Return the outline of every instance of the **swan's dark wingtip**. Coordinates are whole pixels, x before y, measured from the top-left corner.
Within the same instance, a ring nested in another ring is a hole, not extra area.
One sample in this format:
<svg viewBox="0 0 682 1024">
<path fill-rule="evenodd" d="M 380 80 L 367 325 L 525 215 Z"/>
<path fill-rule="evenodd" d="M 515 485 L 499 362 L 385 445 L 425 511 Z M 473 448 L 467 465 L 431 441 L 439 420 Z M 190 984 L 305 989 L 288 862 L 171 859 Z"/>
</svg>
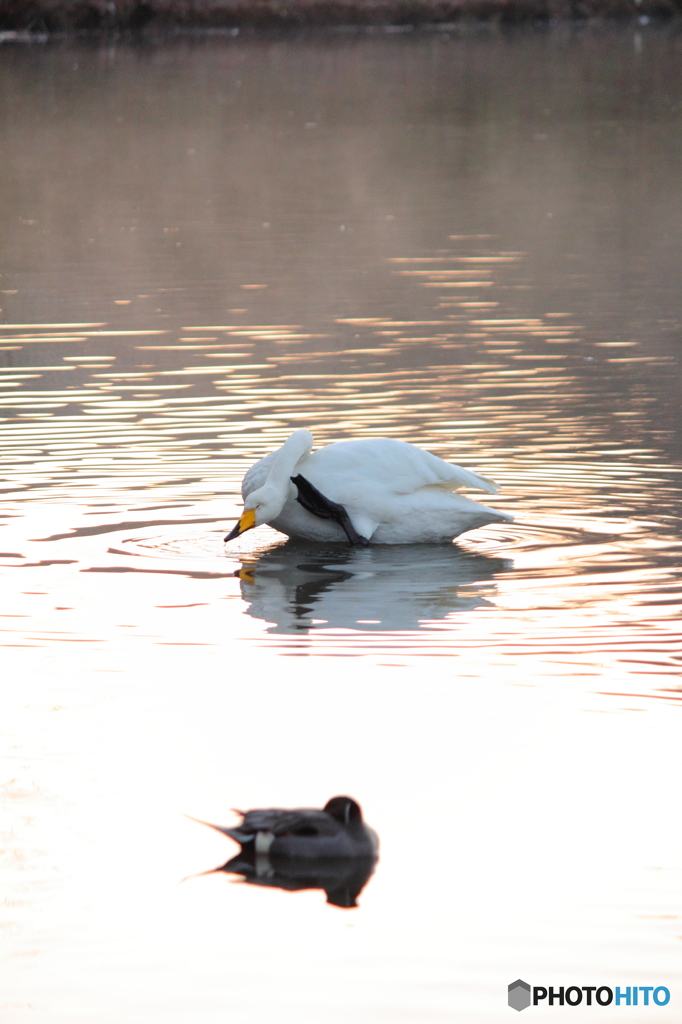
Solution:
<svg viewBox="0 0 682 1024">
<path fill-rule="evenodd" d="M 303 476 L 299 474 L 290 478 L 298 490 L 297 501 L 308 511 L 320 518 L 337 522 L 343 529 L 351 545 L 369 546 L 369 540 L 357 533 L 344 506 L 329 499 Z"/>
</svg>

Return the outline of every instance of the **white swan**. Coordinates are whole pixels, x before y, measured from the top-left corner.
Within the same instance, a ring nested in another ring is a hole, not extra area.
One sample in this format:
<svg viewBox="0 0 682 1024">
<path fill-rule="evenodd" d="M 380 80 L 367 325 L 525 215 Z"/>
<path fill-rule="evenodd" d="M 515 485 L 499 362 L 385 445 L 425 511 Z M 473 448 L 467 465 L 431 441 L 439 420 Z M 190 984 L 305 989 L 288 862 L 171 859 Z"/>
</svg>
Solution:
<svg viewBox="0 0 682 1024">
<path fill-rule="evenodd" d="M 252 527 L 267 524 L 288 535 L 315 541 L 398 544 L 448 541 L 464 532 L 490 523 L 512 521 L 512 515 L 497 511 L 454 492 L 461 485 L 497 494 L 496 484 L 411 444 L 384 438 L 335 442 L 312 453 L 313 437 L 308 430 L 298 429 L 278 449 L 264 457 L 247 472 L 241 485 L 245 511 L 225 541 L 231 540 Z"/>
</svg>

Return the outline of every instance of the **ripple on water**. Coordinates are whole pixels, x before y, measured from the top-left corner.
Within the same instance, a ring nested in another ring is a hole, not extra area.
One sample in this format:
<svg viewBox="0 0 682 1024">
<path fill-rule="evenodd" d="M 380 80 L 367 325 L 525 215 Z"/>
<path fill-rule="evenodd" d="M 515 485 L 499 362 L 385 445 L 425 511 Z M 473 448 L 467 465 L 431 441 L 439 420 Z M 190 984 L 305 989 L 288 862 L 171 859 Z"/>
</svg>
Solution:
<svg viewBox="0 0 682 1024">
<path fill-rule="evenodd" d="M 569 665 L 576 674 L 599 674 L 607 663 L 633 673 L 656 672 L 666 677 L 679 671 L 681 635 L 678 624 L 682 596 L 678 570 L 681 545 L 673 538 L 652 540 L 651 522 L 591 516 L 548 517 L 475 531 L 448 545 L 377 545 L 364 549 L 287 540 L 266 527 L 224 547 L 224 529 L 207 531 L 197 527 L 181 533 L 169 526 L 163 532 L 133 533 L 108 551 L 134 571 L 234 578 L 247 617 L 263 625 L 263 642 L 289 654 L 301 654 L 300 639 L 306 638 L 305 652 L 323 655 L 388 655 L 410 659 L 421 655 L 460 656 L 486 650 L 518 669 L 518 660 L 544 659 L 546 675 L 565 674 Z M 244 640 L 254 643 L 252 633 L 246 630 Z"/>
<path fill-rule="evenodd" d="M 522 976 L 615 979 L 621 986 L 670 984 L 680 923 L 669 916 L 680 857 L 671 797 L 681 762 L 674 710 L 681 707 L 680 393 L 679 180 L 679 32 L 648 29 L 581 30 L 232 37 L 128 45 L 124 40 L 4 48 L 0 76 L 9 105 L 0 181 L 4 204 L 0 290 L 0 574 L 1 716 L 9 783 L 3 786 L 3 920 L 17 969 L 2 982 L 4 1007 L 35 1010 L 41 1022 L 103 1019 L 178 1022 L 225 1019 L 322 1021 L 461 1020 L 477 1024 L 500 1020 L 511 949 Z M 317 445 L 349 437 L 401 437 L 499 482 L 493 503 L 516 521 L 471 532 L 452 545 L 358 549 L 290 543 L 264 527 L 225 547 L 245 470 L 300 425 L 312 428 Z M 323 802 L 336 791 L 357 795 L 382 838 L 382 861 L 353 913 L 324 907 L 324 895 L 224 884 L 225 874 L 177 883 L 224 859 L 228 840 L 178 813 L 224 823 L 226 808 Z M 448 856 L 427 865 L 415 821 L 436 821 Z"/>
<path fill-rule="evenodd" d="M 521 657 L 555 659 L 545 672 L 597 672 L 616 661 L 620 671 L 677 671 L 680 543 L 672 516 L 679 500 L 679 475 L 658 448 L 636 435 L 665 376 L 673 372 L 672 355 L 624 338 L 603 338 L 567 314 L 518 308 L 516 288 L 523 279 L 525 255 L 497 249 L 490 235 L 457 235 L 436 253 L 393 252 L 375 270 L 374 309 L 305 324 L 251 316 L 242 309 L 226 321 L 186 319 L 163 325 L 106 323 L 3 325 L 9 364 L 0 380 L 0 415 L 11 410 L 0 438 L 7 469 L 6 491 L 21 516 L 30 505 L 64 506 L 63 526 L 32 533 L 44 545 L 39 555 L 6 564 L 66 566 L 95 572 L 224 581 L 225 592 L 241 599 L 244 616 L 229 627 L 237 637 L 281 650 L 325 654 L 397 653 L 403 658 L 489 650 L 510 664 Z M 302 424 L 313 427 L 317 444 L 351 436 L 403 437 L 500 482 L 496 505 L 515 514 L 515 524 L 467 533 L 453 545 L 354 550 L 287 543 L 265 528 L 225 548 L 222 539 L 239 506 L 238 485 L 245 469 Z M 622 392 L 637 383 L 639 399 L 624 410 Z M 410 318 L 396 311 L 396 293 L 404 306 L 420 310 Z M 67 511 L 76 502 L 84 510 L 77 522 Z"/>
</svg>

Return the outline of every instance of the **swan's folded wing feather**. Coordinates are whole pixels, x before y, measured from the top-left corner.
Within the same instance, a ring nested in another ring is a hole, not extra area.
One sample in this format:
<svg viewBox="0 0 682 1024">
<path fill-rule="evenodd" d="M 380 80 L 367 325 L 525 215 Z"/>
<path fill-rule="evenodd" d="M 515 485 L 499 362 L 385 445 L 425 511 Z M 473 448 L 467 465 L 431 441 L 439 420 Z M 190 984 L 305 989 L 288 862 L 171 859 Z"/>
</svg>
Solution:
<svg viewBox="0 0 682 1024">
<path fill-rule="evenodd" d="M 445 488 L 449 490 L 455 490 L 462 486 L 484 491 L 491 494 L 498 494 L 498 488 L 494 481 L 452 464 L 447 464 L 450 470 L 454 471 L 452 475 L 446 479 L 438 481 L 437 485 Z"/>
<path fill-rule="evenodd" d="M 352 498 L 361 498 L 368 486 L 383 489 L 390 494 L 411 494 L 426 486 L 441 485 L 451 490 L 460 487 L 469 487 L 489 493 L 497 493 L 497 487 L 492 481 L 461 467 L 445 461 L 427 451 L 409 443 L 389 438 L 378 438 L 354 441 L 338 442 L 318 450 L 303 462 L 302 471 L 325 495 L 336 501 Z"/>
<path fill-rule="evenodd" d="M 460 487 L 467 487 L 494 494 L 499 493 L 496 484 L 487 478 L 475 473 L 460 466 L 443 460 L 429 452 L 421 449 L 414 449 L 423 457 L 424 471 L 425 476 L 427 472 L 434 477 L 426 481 L 421 486 L 432 484 L 443 486 L 450 490 Z"/>
</svg>

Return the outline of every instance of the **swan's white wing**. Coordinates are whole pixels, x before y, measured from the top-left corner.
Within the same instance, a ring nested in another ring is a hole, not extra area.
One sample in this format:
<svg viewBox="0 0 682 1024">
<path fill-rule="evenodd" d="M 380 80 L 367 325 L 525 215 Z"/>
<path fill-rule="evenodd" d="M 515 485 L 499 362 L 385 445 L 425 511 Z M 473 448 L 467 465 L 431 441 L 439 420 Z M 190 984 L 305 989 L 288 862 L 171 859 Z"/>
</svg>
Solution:
<svg viewBox="0 0 682 1024">
<path fill-rule="evenodd" d="M 367 487 L 378 488 L 388 493 L 411 494 L 425 486 L 440 486 L 449 490 L 464 486 L 492 493 L 498 493 L 494 482 L 448 462 L 414 445 L 393 439 L 378 438 L 354 441 L 337 442 L 321 449 L 301 461 L 299 469 L 324 493 L 331 497 L 330 488 L 336 491 L 338 484 L 344 491 Z"/>
<path fill-rule="evenodd" d="M 447 468 L 448 474 L 446 478 L 440 481 L 438 485 L 446 488 L 450 490 L 454 490 L 460 487 L 466 487 L 484 491 L 490 494 L 498 494 L 498 488 L 494 481 L 474 473 L 454 464 L 449 463 L 438 460 L 443 465 Z"/>
</svg>

